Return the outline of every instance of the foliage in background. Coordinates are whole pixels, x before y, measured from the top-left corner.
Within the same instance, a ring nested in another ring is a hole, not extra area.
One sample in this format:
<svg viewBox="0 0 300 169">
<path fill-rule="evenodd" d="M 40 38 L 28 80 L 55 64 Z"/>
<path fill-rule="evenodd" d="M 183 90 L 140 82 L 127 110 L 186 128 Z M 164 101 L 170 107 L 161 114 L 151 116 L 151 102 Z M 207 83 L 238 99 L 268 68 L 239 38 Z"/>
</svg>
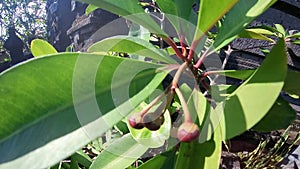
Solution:
<svg viewBox="0 0 300 169">
<path fill-rule="evenodd" d="M 7 30 L 10 26 L 14 25 L 20 38 L 25 42 L 28 48 L 28 41 L 31 36 L 42 37 L 46 37 L 46 9 L 45 11 L 46 4 L 46 0 L 1 0 L 0 5 L 1 12 L 0 15 L 0 51 L 2 47 L 2 44 L 7 37 Z"/>
<path fill-rule="evenodd" d="M 113 36 L 91 45 L 87 53 L 59 53 L 46 42 L 39 40 L 33 41 L 31 49 L 36 58 L 0 74 L 0 153 L 5 155 L 0 160 L 0 169 L 13 168 L 77 168 L 105 169 L 142 168 L 152 169 L 162 168 L 191 169 L 196 166 L 207 169 L 219 167 L 222 145 L 222 141 L 230 139 L 250 129 L 261 131 L 270 131 L 288 127 L 295 117 L 295 112 L 285 100 L 280 97 L 281 91 L 299 96 L 300 90 L 296 87 L 300 80 L 299 72 L 289 71 L 287 67 L 286 42 L 291 38 L 297 38 L 298 35 L 286 35 L 277 24 L 277 29 L 266 28 L 262 31 L 245 29 L 248 24 L 272 5 L 276 0 L 229 0 L 219 1 L 203 0 L 199 1 L 191 0 L 156 0 L 157 4 L 149 3 L 140 3 L 134 0 L 81 0 L 94 6 L 89 7 L 87 13 L 99 7 L 121 16 L 137 24 L 129 30 L 150 32 L 146 36 L 132 32 L 127 36 Z M 213 57 L 212 53 L 219 53 L 222 48 L 236 38 L 244 36 L 271 41 L 275 44 L 259 68 L 250 70 L 223 70 L 221 66 L 214 70 L 205 69 L 205 61 Z M 169 20 L 177 35 L 176 38 L 165 33 L 163 27 L 152 19 L 158 16 L 144 12 L 146 7 L 155 8 L 163 16 Z M 229 77 L 242 80 L 240 84 L 227 84 L 217 83 L 214 75 Z M 117 129 L 119 134 L 112 142 L 108 141 L 103 147 L 99 137 Z M 162 154 L 151 154 L 149 161 L 138 160 L 154 148 L 161 148 Z M 175 74 L 164 90 L 162 84 L 172 70 Z M 149 42 L 151 38 L 168 44 L 169 49 Z M 193 86 L 181 76 L 189 75 L 196 80 Z M 266 30 L 270 30 L 277 41 L 272 40 L 265 34 Z M 176 62 L 168 52 L 174 53 L 180 62 Z M 128 58 L 115 56 L 124 52 Z M 208 32 L 215 26 L 219 32 Z M 67 157 L 68 163 L 59 162 Z M 154 115 L 159 115 L 158 119 L 151 119 Z M 190 27 L 190 23 L 194 24 L 194 28 Z M 147 118 L 153 120 L 148 123 Z"/>
</svg>

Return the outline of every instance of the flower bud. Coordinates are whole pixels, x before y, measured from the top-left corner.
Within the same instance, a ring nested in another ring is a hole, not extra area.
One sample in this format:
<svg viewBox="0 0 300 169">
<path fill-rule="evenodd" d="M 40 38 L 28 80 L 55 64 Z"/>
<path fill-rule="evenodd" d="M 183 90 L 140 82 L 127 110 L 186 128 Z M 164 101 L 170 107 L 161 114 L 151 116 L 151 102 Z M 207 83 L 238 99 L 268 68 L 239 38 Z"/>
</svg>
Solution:
<svg viewBox="0 0 300 169">
<path fill-rule="evenodd" d="M 144 127 L 144 126 L 142 122 L 142 118 L 140 113 L 135 113 L 131 115 L 128 120 L 129 124 L 132 128 L 139 129 L 145 128 Z"/>
<path fill-rule="evenodd" d="M 185 142 L 190 142 L 198 138 L 198 137 L 200 133 L 200 131 L 197 125 L 193 123 L 190 122 L 186 122 L 182 124 L 178 129 L 177 136 L 180 141 Z"/>
<path fill-rule="evenodd" d="M 143 122 L 144 126 L 150 130 L 155 131 L 159 129 L 164 122 L 164 117 L 162 115 L 158 116 L 157 113 L 148 113 L 144 115 L 142 119 L 142 124 Z"/>
</svg>

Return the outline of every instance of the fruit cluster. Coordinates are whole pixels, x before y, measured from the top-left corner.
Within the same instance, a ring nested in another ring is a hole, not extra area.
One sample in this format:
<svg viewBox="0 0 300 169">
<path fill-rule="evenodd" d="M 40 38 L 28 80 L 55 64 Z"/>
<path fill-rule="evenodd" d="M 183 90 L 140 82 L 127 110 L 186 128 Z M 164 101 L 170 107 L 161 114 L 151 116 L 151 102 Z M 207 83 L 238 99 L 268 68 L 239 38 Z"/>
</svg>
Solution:
<svg viewBox="0 0 300 169">
<path fill-rule="evenodd" d="M 170 104 L 170 99 L 171 101 L 174 97 L 175 92 L 180 101 L 181 105 L 183 109 L 184 116 L 184 120 L 183 124 L 180 125 L 177 132 L 177 136 L 179 140 L 180 141 L 185 142 L 189 142 L 195 140 L 199 137 L 200 131 L 197 124 L 193 123 L 191 117 L 187 104 L 177 84 L 180 74 L 186 69 L 187 65 L 188 64 L 183 64 L 178 70 L 172 82 L 171 86 L 167 89 L 165 93 L 163 93 L 157 97 L 148 105 L 141 112 L 132 114 L 129 118 L 128 121 L 130 126 L 136 129 L 141 129 L 145 127 L 146 128 L 152 131 L 155 131 L 159 129 L 164 122 L 164 117 L 163 115 L 166 109 Z M 160 111 L 151 112 L 149 111 L 154 105 L 158 103 L 166 93 L 169 93 L 171 96 L 168 100 L 166 105 L 164 105 L 165 107 L 164 111 L 158 110 Z"/>
</svg>

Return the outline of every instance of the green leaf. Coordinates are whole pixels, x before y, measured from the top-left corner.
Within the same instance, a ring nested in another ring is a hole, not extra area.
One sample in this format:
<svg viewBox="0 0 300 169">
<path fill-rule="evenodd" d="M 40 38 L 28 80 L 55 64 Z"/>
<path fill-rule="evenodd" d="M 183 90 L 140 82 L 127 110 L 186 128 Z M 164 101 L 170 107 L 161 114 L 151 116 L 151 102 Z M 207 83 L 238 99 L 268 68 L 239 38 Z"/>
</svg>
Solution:
<svg viewBox="0 0 300 169">
<path fill-rule="evenodd" d="M 239 87 L 236 85 L 224 85 L 220 84 L 222 85 L 212 85 L 210 89 L 210 94 L 211 92 L 212 97 L 216 102 L 220 102 L 224 101 L 225 98 L 236 90 Z"/>
<path fill-rule="evenodd" d="M 175 167 L 175 169 L 194 169 L 196 165 L 198 167 L 196 168 L 207 169 L 218 169 L 219 167 L 221 155 L 222 147 L 222 142 L 221 131 L 219 127 L 215 129 L 215 131 L 211 140 L 207 141 L 203 143 L 199 143 L 195 141 L 191 143 L 181 143 Z"/>
<path fill-rule="evenodd" d="M 271 30 L 270 28 L 265 26 L 260 26 L 262 27 L 250 28 L 246 29 L 246 30 L 259 34 L 273 36 L 271 35 L 275 35 L 274 32 L 273 27 Z"/>
<path fill-rule="evenodd" d="M 80 169 L 80 168 L 77 161 L 75 160 L 71 157 L 70 168 L 71 169 Z"/>
<path fill-rule="evenodd" d="M 215 71 L 211 71 L 208 73 L 221 75 L 225 76 L 238 79 L 245 80 L 252 76 L 253 74 L 256 70 L 252 70 L 250 69 L 248 70 L 225 70 Z"/>
<path fill-rule="evenodd" d="M 184 1 L 178 0 L 156 0 L 156 2 L 160 8 L 164 13 L 170 14 L 176 16 L 177 16 L 182 19 L 189 20 L 192 12 L 193 12 L 193 5 L 195 0 L 188 0 Z"/>
<path fill-rule="evenodd" d="M 280 39 L 255 73 L 236 90 L 230 95 L 223 105 L 219 104 L 217 109 L 219 115 L 223 114 L 222 112 L 224 111 L 223 117 L 221 116 L 220 123 L 222 127 L 222 133 L 223 139 L 229 139 L 251 128 L 265 116 L 271 108 L 276 100 L 283 86 L 287 71 L 287 61 L 285 49 L 285 44 L 283 39 Z"/>
<path fill-rule="evenodd" d="M 300 83 L 300 72 L 293 71 L 289 70 L 287 73 L 287 78 L 286 76 L 285 83 L 283 89 L 286 92 L 290 94 L 294 94 L 300 96 L 300 87 L 299 89 Z"/>
<path fill-rule="evenodd" d="M 300 32 L 287 36 L 287 38 L 300 38 Z"/>
<path fill-rule="evenodd" d="M 175 160 L 175 151 L 171 150 L 161 154 L 157 155 L 146 162 L 139 167 L 137 168 L 140 169 L 173 169 Z"/>
<path fill-rule="evenodd" d="M 299 95 L 300 97 L 300 87 L 299 89 L 300 83 L 300 72 L 288 70 L 284 84 L 283 90 L 287 92 L 287 93 Z M 256 70 L 222 70 L 218 71 L 212 71 L 209 73 L 221 75 L 225 76 L 242 80 L 245 80 L 252 76 Z"/>
<path fill-rule="evenodd" d="M 92 159 L 86 154 L 81 150 L 77 150 L 79 151 L 76 151 L 76 153 L 72 155 L 72 159 L 83 165 L 83 166 L 88 168 L 92 163 Z"/>
<path fill-rule="evenodd" d="M 201 31 L 199 35 L 197 33 L 196 38 L 202 37 L 204 33 L 208 32 L 214 24 L 232 8 L 238 1 L 239 0 L 229 0 L 217 1 L 205 0 L 201 0 L 200 4 L 200 8 L 199 10 L 197 27 L 199 31 Z"/>
<path fill-rule="evenodd" d="M 31 51 L 34 57 L 37 57 L 45 55 L 53 54 L 57 53 L 56 49 L 50 44 L 46 41 L 39 39 L 34 39 L 31 43 Z"/>
<path fill-rule="evenodd" d="M 97 6 L 103 9 L 118 15 L 123 16 L 123 17 L 132 21 L 148 29 L 150 32 L 154 32 L 162 35 L 164 34 L 163 32 L 153 19 L 148 15 L 150 14 L 146 14 L 143 9 L 139 4 L 140 3 L 136 0 L 86 0 L 79 0 L 85 3 L 91 4 L 95 6 Z"/>
<path fill-rule="evenodd" d="M 100 136 L 132 111 L 154 91 L 168 73 L 156 70 L 163 66 L 123 58 L 82 53 L 63 53 L 47 57 L 43 57 L 35 59 L 0 74 L 0 91 L 1 95 L 0 102 L 0 153 L 6 155 L 1 157 L 0 162 L 0 169 L 13 168 L 45 168 L 53 165 L 71 155 L 86 144 Z M 139 86 L 139 91 L 135 88 Z"/>
<path fill-rule="evenodd" d="M 168 138 L 170 137 L 171 124 L 171 120 L 169 111 L 166 111 L 164 114 L 164 118 L 165 120 L 163 124 L 161 126 L 159 130 L 155 131 L 151 131 L 146 128 L 140 129 L 136 129 L 132 128 L 128 123 L 128 127 L 132 136 L 136 141 L 142 145 L 147 146 L 151 148 L 157 148 L 163 146 Z"/>
<path fill-rule="evenodd" d="M 285 129 L 294 121 L 296 117 L 296 113 L 294 109 L 290 106 L 288 102 L 283 99 L 284 98 L 279 97 L 273 106 L 263 119 L 257 124 L 251 129 L 253 129 L 257 131 L 266 132 L 268 132 L 281 129 Z M 276 119 L 276 123 L 275 121 Z"/>
<path fill-rule="evenodd" d="M 300 45 L 300 40 L 293 40 L 292 43 L 298 45 Z"/>
<path fill-rule="evenodd" d="M 99 7 L 91 4 L 87 6 L 85 13 L 85 15 L 88 15 L 92 12 L 98 9 L 99 9 Z"/>
<path fill-rule="evenodd" d="M 145 146 L 140 144 L 133 139 L 130 134 L 127 134 L 114 142 L 101 152 L 92 164 L 90 168 L 91 169 L 113 169 L 111 168 L 121 169 L 125 168 L 132 164 L 134 162 L 147 151 L 148 147 Z"/>
<path fill-rule="evenodd" d="M 266 36 L 264 36 L 264 35 L 251 30 L 252 29 L 247 29 L 243 30 L 243 31 L 239 33 L 238 37 L 241 38 L 245 38 L 254 39 L 263 40 L 271 42 L 276 42 L 273 39 L 269 38 Z"/>
<path fill-rule="evenodd" d="M 220 29 L 213 45 L 216 51 L 231 42 L 244 28 L 246 26 L 253 20 L 267 9 L 274 3 L 277 1 L 275 0 L 251 0 L 253 1 L 245 0 L 240 0 L 226 15 L 223 21 L 222 26 Z"/>
<path fill-rule="evenodd" d="M 89 48 L 87 52 L 96 52 L 94 53 L 101 52 L 106 52 L 111 51 L 118 52 L 122 52 L 144 56 L 152 59 L 168 63 L 171 63 L 176 64 L 177 62 L 164 52 L 165 51 L 160 50 L 147 41 L 144 40 L 136 37 L 122 36 L 116 36 L 114 37 L 108 38 L 96 43 Z"/>
<path fill-rule="evenodd" d="M 191 42 L 196 27 L 197 21 L 197 15 L 194 11 L 193 9 L 193 5 L 195 0 L 184 0 L 186 1 L 178 0 L 156 0 L 156 2 L 160 8 L 166 15 L 165 15 L 176 29 L 177 33 L 182 33 L 182 35 L 184 35 L 188 37 L 188 42 Z"/>
<path fill-rule="evenodd" d="M 286 36 L 286 32 L 283 26 L 279 24 L 275 24 L 275 26 L 278 32 L 283 35 L 284 38 Z"/>
</svg>

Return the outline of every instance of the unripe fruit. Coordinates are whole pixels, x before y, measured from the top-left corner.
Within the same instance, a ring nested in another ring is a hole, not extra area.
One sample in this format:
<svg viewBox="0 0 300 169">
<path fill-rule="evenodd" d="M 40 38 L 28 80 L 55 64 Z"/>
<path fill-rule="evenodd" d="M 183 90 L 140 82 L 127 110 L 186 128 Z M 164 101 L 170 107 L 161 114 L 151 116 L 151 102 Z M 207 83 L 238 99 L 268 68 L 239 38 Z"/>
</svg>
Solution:
<svg viewBox="0 0 300 169">
<path fill-rule="evenodd" d="M 142 122 L 142 118 L 140 113 L 135 113 L 131 115 L 128 120 L 129 124 L 132 128 L 139 129 L 145 128 L 144 127 L 144 126 Z"/>
<path fill-rule="evenodd" d="M 182 124 L 178 129 L 177 136 L 180 141 L 185 142 L 190 142 L 198 138 L 198 137 L 200 133 L 200 131 L 197 125 L 193 123 L 190 122 L 186 122 Z"/>
<path fill-rule="evenodd" d="M 148 113 L 144 115 L 142 119 L 142 124 L 143 122 L 144 126 L 150 130 L 155 131 L 159 129 L 164 122 L 164 117 L 162 115 L 158 116 L 157 113 Z"/>
</svg>

